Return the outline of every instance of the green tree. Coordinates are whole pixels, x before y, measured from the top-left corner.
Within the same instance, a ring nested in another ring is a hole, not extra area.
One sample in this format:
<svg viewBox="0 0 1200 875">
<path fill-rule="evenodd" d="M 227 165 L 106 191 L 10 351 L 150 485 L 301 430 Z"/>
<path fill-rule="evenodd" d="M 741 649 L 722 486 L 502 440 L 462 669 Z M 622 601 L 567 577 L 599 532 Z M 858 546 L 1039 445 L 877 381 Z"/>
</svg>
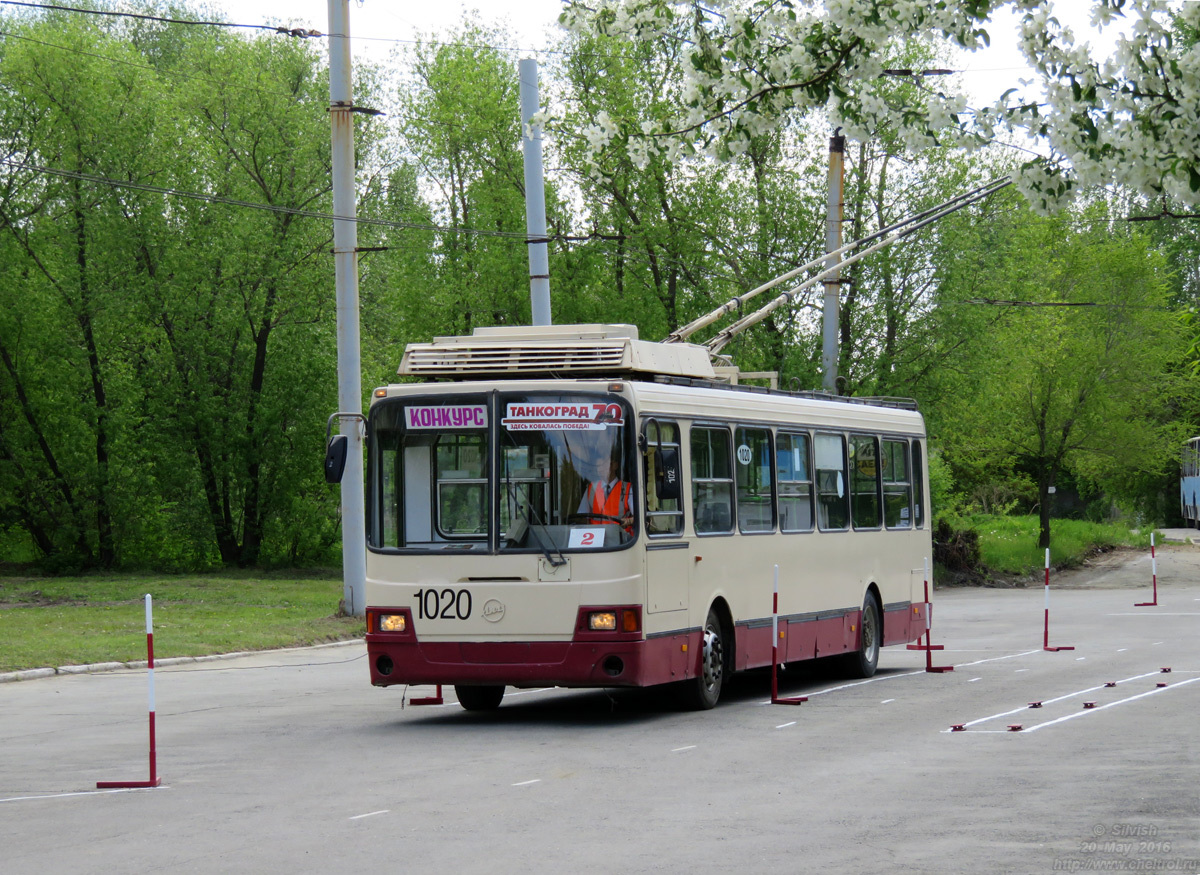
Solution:
<svg viewBox="0 0 1200 875">
<path fill-rule="evenodd" d="M 1002 255 L 978 274 L 966 269 L 959 277 L 972 291 L 959 306 L 1004 309 L 1006 318 L 993 322 L 989 331 L 974 340 L 967 377 L 948 401 L 950 427 L 945 435 L 949 453 L 958 458 L 971 457 L 1002 471 L 1008 464 L 1027 472 L 1037 487 L 1040 518 L 1040 547 L 1050 546 L 1053 495 L 1050 490 L 1066 470 L 1091 473 L 1159 470 L 1170 463 L 1177 447 L 1178 429 L 1162 422 L 1159 412 L 1177 387 L 1164 377 L 1169 364 L 1182 350 L 1179 323 L 1169 311 L 1165 263 L 1142 236 L 1112 222 L 1103 204 L 1095 204 L 1079 216 L 1040 221 L 1026 214 L 990 235 L 989 244 L 1002 248 Z"/>
<path fill-rule="evenodd" d="M 9 161 L 0 177 L 0 414 L 0 525 L 18 526 L 51 561 L 80 564 L 237 565 L 322 558 L 336 539 L 336 501 L 318 472 L 325 419 L 336 397 L 330 223 L 296 214 L 330 209 L 327 83 L 317 46 L 277 35 L 250 39 L 228 32 L 54 13 L 12 22 L 0 63 L 0 142 Z M 374 128 L 360 125 L 360 155 L 373 164 Z"/>
</svg>

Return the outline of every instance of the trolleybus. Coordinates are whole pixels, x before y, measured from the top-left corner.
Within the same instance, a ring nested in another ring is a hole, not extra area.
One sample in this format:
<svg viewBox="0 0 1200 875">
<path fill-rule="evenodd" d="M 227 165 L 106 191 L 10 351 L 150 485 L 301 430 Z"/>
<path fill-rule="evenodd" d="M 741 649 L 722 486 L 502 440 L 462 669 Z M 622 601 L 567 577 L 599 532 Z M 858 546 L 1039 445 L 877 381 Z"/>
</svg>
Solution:
<svg viewBox="0 0 1200 875">
<path fill-rule="evenodd" d="M 1190 439 L 1184 446 L 1181 458 L 1181 513 L 1188 528 L 1200 528 L 1200 435 Z"/>
<path fill-rule="evenodd" d="M 586 325 L 477 329 L 470 337 L 448 337 L 407 347 L 399 373 L 410 380 L 375 389 L 367 418 L 367 645 L 372 684 L 450 684 L 468 711 L 498 707 L 506 687 L 642 687 L 672 684 L 695 709 L 712 708 L 731 672 L 771 665 L 773 642 L 781 663 L 836 656 L 857 677 L 875 673 L 881 646 L 914 641 L 927 629 L 922 580 L 931 551 L 924 425 L 912 401 L 855 399 L 767 390 L 721 382 L 702 346 L 643 342 L 632 325 Z M 778 567 L 778 642 L 772 641 L 774 566 Z"/>
</svg>

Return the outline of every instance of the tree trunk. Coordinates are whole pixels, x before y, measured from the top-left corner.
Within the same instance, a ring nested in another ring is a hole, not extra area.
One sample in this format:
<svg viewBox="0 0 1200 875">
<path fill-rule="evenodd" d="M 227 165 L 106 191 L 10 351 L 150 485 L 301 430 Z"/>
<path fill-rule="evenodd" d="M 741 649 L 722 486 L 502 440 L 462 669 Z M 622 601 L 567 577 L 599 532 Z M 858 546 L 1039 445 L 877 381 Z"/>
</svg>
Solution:
<svg viewBox="0 0 1200 875">
<path fill-rule="evenodd" d="M 100 567 L 109 568 L 115 563 L 115 550 L 109 494 L 109 412 L 106 390 L 102 376 L 91 311 L 91 294 L 86 235 L 85 215 L 80 180 L 75 180 L 72 188 L 76 243 L 76 262 L 78 270 L 79 294 L 76 316 L 85 344 L 96 412 L 95 429 L 97 553 Z"/>
<path fill-rule="evenodd" d="M 1052 505 L 1054 498 L 1054 494 L 1050 492 L 1051 484 L 1050 479 L 1040 479 L 1038 484 L 1039 494 L 1039 536 L 1038 547 L 1043 550 L 1050 547 Z"/>
</svg>

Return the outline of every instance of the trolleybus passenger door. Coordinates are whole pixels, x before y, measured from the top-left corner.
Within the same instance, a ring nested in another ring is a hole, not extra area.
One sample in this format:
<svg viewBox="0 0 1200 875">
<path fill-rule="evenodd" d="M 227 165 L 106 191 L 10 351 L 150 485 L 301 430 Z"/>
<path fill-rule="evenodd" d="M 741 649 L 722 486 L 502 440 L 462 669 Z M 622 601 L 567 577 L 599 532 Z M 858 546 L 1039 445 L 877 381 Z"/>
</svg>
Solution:
<svg viewBox="0 0 1200 875">
<path fill-rule="evenodd" d="M 658 613 L 688 609 L 692 560 L 692 546 L 683 538 L 682 481 L 679 426 L 675 423 L 651 418 L 645 421 L 639 444 L 644 462 L 645 488 L 646 576 L 646 613 Z"/>
</svg>

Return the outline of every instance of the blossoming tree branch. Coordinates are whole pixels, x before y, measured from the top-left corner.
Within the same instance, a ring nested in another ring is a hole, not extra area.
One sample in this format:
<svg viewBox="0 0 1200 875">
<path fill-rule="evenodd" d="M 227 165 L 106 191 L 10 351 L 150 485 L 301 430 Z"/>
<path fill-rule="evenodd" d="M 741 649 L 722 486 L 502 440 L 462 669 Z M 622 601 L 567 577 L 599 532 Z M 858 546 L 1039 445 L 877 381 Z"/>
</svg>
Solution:
<svg viewBox="0 0 1200 875">
<path fill-rule="evenodd" d="M 1003 135 L 1027 133 L 1040 139 L 1050 156 L 1027 161 L 1016 174 L 1015 183 L 1036 208 L 1049 212 L 1063 205 L 1082 187 L 1116 182 L 1151 198 L 1196 204 L 1200 193 L 1200 3 L 1153 0 L 1094 0 L 1091 21 L 1096 27 L 1121 26 L 1112 58 L 1097 58 L 1054 18 L 1048 0 L 826 0 L 822 3 L 789 0 L 570 0 L 561 21 L 575 31 L 639 40 L 684 40 L 678 116 L 641 122 L 601 114 L 586 132 L 594 156 L 618 141 L 641 166 L 658 154 L 677 162 L 699 154 L 726 156 L 746 150 L 753 138 L 819 111 L 853 139 L 867 139 L 874 130 L 891 129 L 912 152 L 938 145 L 977 149 Z M 1018 97 L 1015 88 L 988 107 L 969 108 L 963 96 L 927 77 L 921 90 L 898 89 L 885 64 L 890 51 L 909 43 L 949 42 L 970 51 L 989 43 L 988 27 L 995 10 L 1012 5 L 1019 22 L 1020 47 L 1044 88 L 1036 100 Z"/>
</svg>

